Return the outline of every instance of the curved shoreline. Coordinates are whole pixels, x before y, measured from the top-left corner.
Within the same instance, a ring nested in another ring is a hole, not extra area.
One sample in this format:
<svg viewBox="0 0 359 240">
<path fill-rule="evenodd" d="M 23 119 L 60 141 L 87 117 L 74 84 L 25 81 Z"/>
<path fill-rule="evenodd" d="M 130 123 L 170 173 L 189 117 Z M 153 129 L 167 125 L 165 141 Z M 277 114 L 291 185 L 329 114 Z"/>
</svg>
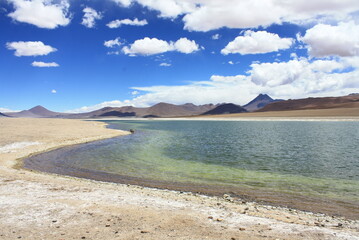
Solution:
<svg viewBox="0 0 359 240">
<path fill-rule="evenodd" d="M 266 206 L 255 203 L 244 203 L 233 200 L 229 195 L 222 198 L 210 197 L 194 194 L 152 189 L 127 185 L 107 183 L 27 171 L 12 168 L 14 159 L 18 159 L 38 152 L 46 146 L 35 145 L 21 149 L 17 152 L 0 153 L 0 191 L 2 198 L 0 222 L 0 236 L 5 239 L 14 238 L 21 232 L 23 238 L 38 239 L 40 231 L 42 238 L 58 238 L 64 235 L 68 238 L 85 236 L 94 237 L 99 232 L 105 237 L 110 238 L 117 234 L 127 239 L 132 239 L 136 237 L 147 238 L 143 234 L 148 234 L 153 238 L 169 239 L 173 229 L 177 229 L 180 237 L 185 233 L 189 235 L 188 239 L 196 239 L 206 236 L 210 239 L 229 239 L 235 236 L 236 239 L 262 239 L 264 234 L 272 238 L 293 239 L 310 239 L 316 236 L 335 236 L 345 239 L 359 239 L 359 222 L 304 212 L 283 208 Z M 43 128 L 44 132 L 34 130 L 32 134 L 25 132 L 30 128 L 36 126 L 35 122 L 47 122 L 53 128 L 64 128 L 51 131 L 66 137 L 62 143 L 67 145 L 94 140 L 100 137 L 110 137 L 115 132 L 103 129 L 101 124 L 88 125 L 81 121 L 75 120 L 81 125 L 86 125 L 83 131 L 89 133 L 89 127 L 104 130 L 107 134 L 83 137 L 75 134 L 55 120 L 33 120 L 26 119 L 8 122 L 12 127 L 9 137 L 6 141 L 20 140 L 24 141 L 45 140 L 51 143 L 50 138 L 54 141 L 45 148 L 60 147 L 57 135 L 49 136 L 49 128 Z M 126 218 L 117 223 L 116 216 L 126 216 Z M 11 131 L 17 129 L 19 136 L 12 136 Z M 4 145 L 4 134 L 0 140 L 0 146 Z M 24 121 L 24 128 L 18 126 L 20 121 Z M 158 223 L 152 221 L 154 218 L 162 220 Z M 0 121 L 0 127 L 4 127 L 4 121 Z M 104 224 L 110 219 L 110 224 Z M 71 125 L 76 122 L 67 122 Z M 159 224 L 160 228 L 153 225 Z M 98 223 L 103 220 L 103 224 Z"/>
</svg>

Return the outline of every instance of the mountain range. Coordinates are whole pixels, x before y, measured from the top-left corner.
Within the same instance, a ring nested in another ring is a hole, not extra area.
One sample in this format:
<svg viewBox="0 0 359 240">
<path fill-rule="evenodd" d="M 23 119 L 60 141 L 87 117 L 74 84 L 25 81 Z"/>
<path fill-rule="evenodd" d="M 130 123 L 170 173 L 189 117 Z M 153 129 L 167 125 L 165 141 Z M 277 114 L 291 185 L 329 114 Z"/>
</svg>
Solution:
<svg viewBox="0 0 359 240">
<path fill-rule="evenodd" d="M 37 106 L 30 109 L 19 112 L 0 113 L 0 117 L 45 118 L 63 118 L 80 119 L 93 118 L 116 117 L 136 117 L 149 118 L 172 117 L 180 117 L 204 115 L 214 115 L 251 112 L 285 111 L 294 110 L 317 109 L 340 108 L 359 108 L 359 94 L 351 94 L 347 96 L 337 97 L 310 98 L 291 100 L 275 100 L 266 94 L 259 94 L 257 97 L 244 106 L 240 106 L 232 103 L 196 105 L 189 103 L 181 105 L 176 105 L 162 102 L 147 108 L 137 108 L 132 106 L 116 107 L 105 107 L 94 111 L 83 113 L 61 113 L 51 111 L 41 106 Z"/>
<path fill-rule="evenodd" d="M 162 102 L 147 108 L 138 108 L 130 106 L 120 107 L 107 107 L 94 111 L 86 113 L 72 114 L 63 117 L 70 118 L 86 118 L 109 117 L 142 117 L 146 118 L 169 117 L 194 116 L 206 112 L 216 107 L 217 106 L 212 104 L 200 105 L 196 105 L 189 103 L 181 105 L 176 105 Z"/>
<path fill-rule="evenodd" d="M 19 112 L 10 112 L 5 114 L 10 117 L 31 118 L 48 118 L 63 117 L 69 114 L 63 113 L 53 112 L 41 106 L 37 106 L 28 110 L 24 110 Z"/>
<path fill-rule="evenodd" d="M 292 99 L 284 101 L 276 102 L 269 104 L 258 110 L 258 112 L 279 111 L 297 110 L 320 109 L 343 108 L 359 108 L 359 94 L 351 94 L 347 96 L 335 97 L 311 98 L 299 99 L 292 100 Z"/>
</svg>

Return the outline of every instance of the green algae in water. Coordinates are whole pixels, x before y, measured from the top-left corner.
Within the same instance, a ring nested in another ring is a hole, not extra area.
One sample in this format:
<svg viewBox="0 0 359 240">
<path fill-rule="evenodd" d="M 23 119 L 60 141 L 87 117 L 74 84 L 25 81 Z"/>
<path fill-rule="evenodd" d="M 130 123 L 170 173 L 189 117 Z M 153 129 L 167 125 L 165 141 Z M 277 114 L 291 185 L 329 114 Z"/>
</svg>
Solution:
<svg viewBox="0 0 359 240">
<path fill-rule="evenodd" d="M 137 129 L 135 134 L 102 144 L 97 144 L 83 152 L 80 148 L 71 154 L 71 166 L 123 175 L 163 181 L 184 182 L 245 187 L 290 193 L 354 201 L 359 201 L 359 151 L 357 147 L 359 140 L 359 122 L 239 122 L 217 121 L 109 121 L 112 127 L 123 129 Z"/>
</svg>

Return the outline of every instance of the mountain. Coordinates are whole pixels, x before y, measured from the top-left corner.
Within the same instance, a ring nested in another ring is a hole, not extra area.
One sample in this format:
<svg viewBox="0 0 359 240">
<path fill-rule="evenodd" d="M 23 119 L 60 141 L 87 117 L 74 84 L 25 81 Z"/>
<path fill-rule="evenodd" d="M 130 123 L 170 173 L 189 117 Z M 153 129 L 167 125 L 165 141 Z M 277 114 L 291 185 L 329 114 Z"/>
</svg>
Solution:
<svg viewBox="0 0 359 240">
<path fill-rule="evenodd" d="M 177 105 L 165 103 L 162 102 L 155 105 L 147 109 L 146 114 L 147 115 L 152 115 L 160 117 L 173 117 L 188 116 L 192 116 L 202 114 L 202 113 L 212 109 L 215 107 L 213 104 L 201 105 L 199 106 L 192 104 L 189 103 L 181 105 Z"/>
<path fill-rule="evenodd" d="M 241 106 L 230 103 L 226 104 L 224 104 L 220 105 L 213 109 L 202 114 L 200 115 L 212 115 L 225 114 L 238 113 L 247 112 L 247 110 L 242 107 Z"/>
<path fill-rule="evenodd" d="M 272 99 L 271 97 L 266 94 L 259 94 L 258 96 L 251 101 L 242 107 L 248 110 L 246 111 L 252 112 L 264 107 L 265 106 L 270 103 L 275 102 L 282 101 L 284 100 L 275 99 L 277 100 Z"/>
<path fill-rule="evenodd" d="M 41 106 L 37 106 L 28 110 L 24 110 L 19 112 L 7 113 L 6 114 L 12 117 L 29 118 L 49 118 L 65 116 L 67 114 L 61 113 L 53 112 Z"/>
<path fill-rule="evenodd" d="M 196 105 L 189 103 L 181 105 L 176 105 L 162 102 L 147 108 L 138 108 L 130 106 L 118 107 L 107 107 L 94 111 L 86 113 L 74 114 L 69 115 L 64 117 L 69 118 L 84 118 L 119 117 L 143 117 L 147 118 L 164 117 L 171 117 L 192 116 L 201 114 L 212 109 L 217 106 L 212 104 L 200 105 Z"/>
<path fill-rule="evenodd" d="M 9 116 L 0 112 L 0 118 L 5 117 L 9 117 Z"/>
<path fill-rule="evenodd" d="M 354 94 L 346 96 L 338 97 L 330 97 L 310 98 L 291 100 L 276 102 L 271 103 L 260 109 L 256 112 L 277 111 L 299 110 L 314 109 L 319 109 L 342 108 L 359 108 L 359 95 Z"/>
</svg>

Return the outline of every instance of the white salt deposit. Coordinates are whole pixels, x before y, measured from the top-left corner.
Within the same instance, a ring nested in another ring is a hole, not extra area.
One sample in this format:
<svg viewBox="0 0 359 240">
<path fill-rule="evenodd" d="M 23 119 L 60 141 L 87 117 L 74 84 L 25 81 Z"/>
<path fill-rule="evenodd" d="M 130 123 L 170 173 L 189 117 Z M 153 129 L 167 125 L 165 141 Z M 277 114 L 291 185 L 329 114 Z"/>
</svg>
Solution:
<svg viewBox="0 0 359 240">
<path fill-rule="evenodd" d="M 29 146 L 37 145 L 42 144 L 39 142 L 16 142 L 2 146 L 0 146 L 0 153 L 9 153 L 16 152 L 17 149 L 22 149 Z"/>
</svg>

